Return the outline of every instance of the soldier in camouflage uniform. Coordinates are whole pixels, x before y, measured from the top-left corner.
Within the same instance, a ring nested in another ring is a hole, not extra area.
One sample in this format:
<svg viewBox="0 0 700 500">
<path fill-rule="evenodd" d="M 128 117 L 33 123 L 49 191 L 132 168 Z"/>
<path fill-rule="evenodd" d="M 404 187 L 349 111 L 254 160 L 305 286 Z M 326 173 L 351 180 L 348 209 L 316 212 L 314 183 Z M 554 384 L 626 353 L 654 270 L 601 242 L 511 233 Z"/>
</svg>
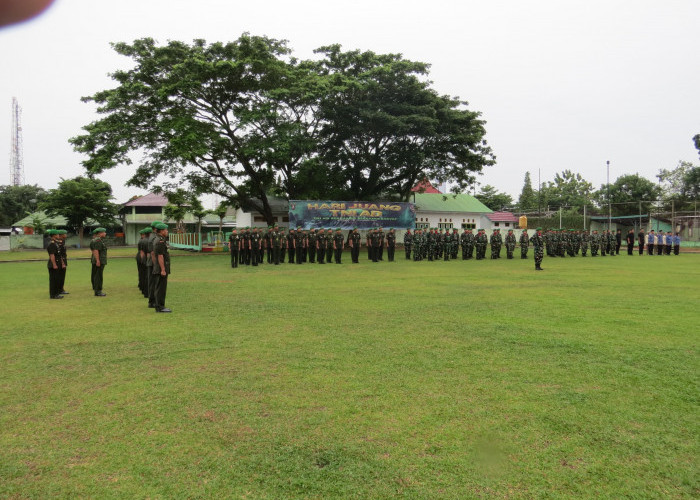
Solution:
<svg viewBox="0 0 700 500">
<path fill-rule="evenodd" d="M 281 248 L 283 244 L 283 237 L 276 226 L 270 236 L 270 242 L 272 249 L 272 262 L 275 265 L 279 265 L 280 262 Z"/>
<path fill-rule="evenodd" d="M 507 234 L 505 239 L 505 243 L 507 254 L 507 259 L 513 259 L 513 255 L 516 244 L 516 239 L 512 229 L 508 230 L 508 234 Z"/>
<path fill-rule="evenodd" d="M 394 260 L 396 240 L 396 234 L 394 229 L 391 227 L 386 237 L 387 239 L 387 247 L 388 261 L 393 262 Z"/>
<path fill-rule="evenodd" d="M 543 259 L 544 253 L 544 243 L 543 238 L 541 232 L 541 228 L 537 228 L 535 235 L 531 239 L 533 244 L 535 265 L 535 270 L 543 270 L 541 267 L 541 263 Z"/>
<path fill-rule="evenodd" d="M 488 237 L 485 233 L 485 229 L 479 229 L 475 239 L 476 253 L 476 260 L 481 260 L 485 258 L 486 250 L 488 242 Z"/>
<path fill-rule="evenodd" d="M 333 237 L 334 250 L 335 262 L 337 264 L 341 264 L 342 255 L 343 251 L 344 243 L 345 240 L 343 236 L 340 228 L 336 228 L 336 232 Z"/>
<path fill-rule="evenodd" d="M 334 237 L 333 230 L 329 228 L 326 232 L 326 237 L 325 241 L 326 247 L 326 263 L 332 263 L 333 257 Z"/>
<path fill-rule="evenodd" d="M 422 254 L 423 250 L 422 245 L 422 238 L 423 240 L 422 230 L 418 229 L 414 232 L 413 243 L 413 260 L 418 261 L 422 260 Z"/>
<path fill-rule="evenodd" d="M 359 258 L 361 242 L 361 236 L 356 226 L 352 232 L 349 236 L 349 244 L 351 248 L 351 257 L 353 263 L 359 263 Z M 393 260 L 393 255 L 391 255 L 391 260 Z"/>
<path fill-rule="evenodd" d="M 316 242 L 316 252 L 317 262 L 320 264 L 325 264 L 325 250 L 326 245 L 325 241 L 326 237 L 325 230 L 322 228 L 318 230 Z"/>
<path fill-rule="evenodd" d="M 295 229 L 292 227 L 290 227 L 287 236 L 287 245 L 288 263 L 294 263 L 295 255 L 295 244 L 296 238 Z"/>
<path fill-rule="evenodd" d="M 314 228 L 310 230 L 307 240 L 308 252 L 308 259 L 309 263 L 315 263 L 316 259 L 317 243 L 317 234 Z"/>
<path fill-rule="evenodd" d="M 586 257 L 589 245 L 590 239 L 589 231 L 585 230 L 581 232 L 581 251 L 582 257 Z"/>
<path fill-rule="evenodd" d="M 498 246 L 497 231 L 498 230 L 494 229 L 490 238 L 491 254 L 490 258 L 493 259 L 497 259 L 497 250 Z"/>
<path fill-rule="evenodd" d="M 529 246 L 529 236 L 527 230 L 528 229 L 524 229 L 521 234 L 521 236 L 519 240 L 521 251 L 521 259 L 527 259 L 527 255 Z"/>
<path fill-rule="evenodd" d="M 411 253 L 413 242 L 413 235 L 410 230 L 409 228 L 405 233 L 403 243 L 404 243 L 405 259 L 410 261 L 411 257 Z"/>
<path fill-rule="evenodd" d="M 241 239 L 240 235 L 237 233 L 237 229 L 233 228 L 230 236 L 229 237 L 229 250 L 231 254 L 231 267 L 236 268 L 238 267 Z"/>
<path fill-rule="evenodd" d="M 598 253 L 600 242 L 600 235 L 599 235 L 597 230 L 594 230 L 589 239 L 591 251 L 591 256 L 594 257 L 598 255 Z"/>
<path fill-rule="evenodd" d="M 452 236 L 448 229 L 442 237 L 442 251 L 444 255 L 444 261 L 449 261 L 451 253 Z"/>
</svg>

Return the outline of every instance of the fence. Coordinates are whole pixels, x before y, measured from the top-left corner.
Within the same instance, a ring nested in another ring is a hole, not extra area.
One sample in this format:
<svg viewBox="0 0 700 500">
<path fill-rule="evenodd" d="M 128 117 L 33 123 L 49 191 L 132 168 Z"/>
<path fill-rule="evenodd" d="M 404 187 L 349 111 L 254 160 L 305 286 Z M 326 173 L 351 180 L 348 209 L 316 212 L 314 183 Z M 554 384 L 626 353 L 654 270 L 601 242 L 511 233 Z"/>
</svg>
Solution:
<svg viewBox="0 0 700 500">
<path fill-rule="evenodd" d="M 202 239 L 200 233 L 172 233 L 167 236 L 171 247 L 175 248 L 192 250 L 197 251 L 202 251 Z"/>
</svg>

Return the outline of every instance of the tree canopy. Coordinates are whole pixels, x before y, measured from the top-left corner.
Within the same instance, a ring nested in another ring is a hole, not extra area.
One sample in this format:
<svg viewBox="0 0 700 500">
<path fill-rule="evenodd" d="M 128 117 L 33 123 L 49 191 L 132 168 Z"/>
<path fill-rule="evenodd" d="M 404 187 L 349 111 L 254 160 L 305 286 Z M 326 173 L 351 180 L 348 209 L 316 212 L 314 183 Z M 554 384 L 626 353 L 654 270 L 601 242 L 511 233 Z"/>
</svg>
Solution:
<svg viewBox="0 0 700 500">
<path fill-rule="evenodd" d="M 409 61 L 396 54 L 381 55 L 359 51 L 343 52 L 338 44 L 318 49 L 318 61 L 297 61 L 284 41 L 244 34 L 234 42 L 209 44 L 199 39 L 190 44 L 174 41 L 161 46 L 149 38 L 112 45 L 118 53 L 134 60 L 134 67 L 111 74 L 118 86 L 82 99 L 96 104 L 102 118 L 84 127 L 86 133 L 70 139 L 76 150 L 88 155 L 83 165 L 91 175 L 121 165 L 129 165 L 142 154 L 129 185 L 173 191 L 179 186 L 198 193 L 215 193 L 233 206 L 250 205 L 272 222 L 269 196 L 276 195 L 297 199 L 327 197 L 366 199 L 389 197 L 407 199 L 417 180 L 424 177 L 450 181 L 462 189 L 472 183 L 477 172 L 495 161 L 485 139 L 484 122 L 459 99 L 438 95 L 427 80 L 428 64 Z"/>
<path fill-rule="evenodd" d="M 36 185 L 25 185 L 19 186 L 5 185 L 0 187 L 0 226 L 9 227 L 15 222 L 23 218 L 29 213 L 33 212 L 43 200 L 46 197 L 47 193 L 44 189 Z"/>
<path fill-rule="evenodd" d="M 39 207 L 50 216 L 61 216 L 65 218 L 69 227 L 76 229 L 82 239 L 83 229 L 87 221 L 91 219 L 102 225 L 109 226 L 115 226 L 115 217 L 119 207 L 111 202 L 112 196 L 111 186 L 107 183 L 96 179 L 84 177 L 76 177 L 72 179 L 62 179 L 57 188 L 50 191 Z"/>
<path fill-rule="evenodd" d="M 532 187 L 530 173 L 528 170 L 525 175 L 523 187 L 520 195 L 518 200 L 519 210 L 522 211 L 530 211 L 538 208 L 538 201 L 537 196 L 534 191 Z"/>
<path fill-rule="evenodd" d="M 619 176 L 610 186 L 609 194 L 612 214 L 620 216 L 631 215 L 636 215 L 640 213 L 640 202 L 642 214 L 649 210 L 649 203 L 658 199 L 660 192 L 658 186 L 649 180 L 637 174 Z M 607 185 L 601 185 L 601 187 L 595 194 L 595 198 L 601 208 L 607 207 L 608 201 L 608 192 Z"/>
<path fill-rule="evenodd" d="M 512 204 L 513 200 L 509 194 L 500 192 L 493 186 L 487 184 L 481 187 L 479 192 L 474 196 L 490 209 L 496 211 L 502 210 Z"/>
<path fill-rule="evenodd" d="M 581 214 L 584 206 L 590 206 L 593 192 L 593 185 L 587 181 L 578 173 L 574 174 L 571 170 L 566 169 L 555 175 L 554 181 L 547 182 L 541 189 L 542 205 L 552 208 L 558 208 L 562 207 L 571 209 Z"/>
</svg>

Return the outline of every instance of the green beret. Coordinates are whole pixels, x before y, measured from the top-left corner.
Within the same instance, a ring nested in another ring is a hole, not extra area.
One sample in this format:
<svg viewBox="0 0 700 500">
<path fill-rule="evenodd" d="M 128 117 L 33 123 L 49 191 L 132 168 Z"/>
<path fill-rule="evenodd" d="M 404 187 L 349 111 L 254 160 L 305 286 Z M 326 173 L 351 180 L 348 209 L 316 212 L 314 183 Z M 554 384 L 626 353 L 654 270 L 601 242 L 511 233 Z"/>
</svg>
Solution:
<svg viewBox="0 0 700 500">
<path fill-rule="evenodd" d="M 338 227 L 334 230 L 339 231 L 342 229 Z"/>
<path fill-rule="evenodd" d="M 153 230 L 153 228 L 149 227 L 147 227 L 140 231 L 144 234 L 150 234 Z"/>
<path fill-rule="evenodd" d="M 95 228 L 92 232 L 92 234 L 97 234 L 102 232 L 106 232 L 106 229 L 102 227 L 97 227 L 99 228 Z"/>
<path fill-rule="evenodd" d="M 160 221 L 154 221 L 151 223 L 151 227 L 155 229 L 157 225 L 163 223 Z"/>
<path fill-rule="evenodd" d="M 164 223 L 160 223 L 156 225 L 155 229 L 157 230 L 161 230 L 168 229 L 168 225 Z"/>
<path fill-rule="evenodd" d="M 51 236 L 57 234 L 56 231 L 57 230 L 51 229 L 47 230 L 45 232 L 46 235 Z"/>
<path fill-rule="evenodd" d="M 543 229 L 541 227 L 537 227 L 536 229 L 537 231 L 541 231 Z"/>
</svg>

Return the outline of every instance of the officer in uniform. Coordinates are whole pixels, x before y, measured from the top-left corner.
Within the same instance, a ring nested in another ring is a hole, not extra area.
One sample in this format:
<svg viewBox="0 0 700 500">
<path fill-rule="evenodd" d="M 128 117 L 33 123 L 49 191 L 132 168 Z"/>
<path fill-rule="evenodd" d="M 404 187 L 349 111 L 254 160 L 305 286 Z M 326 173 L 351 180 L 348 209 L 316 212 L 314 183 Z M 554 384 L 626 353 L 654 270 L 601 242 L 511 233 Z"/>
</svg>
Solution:
<svg viewBox="0 0 700 500">
<path fill-rule="evenodd" d="M 308 259 L 309 263 L 316 263 L 317 239 L 317 235 L 316 230 L 312 228 L 309 233 L 307 240 L 308 254 Z"/>
<path fill-rule="evenodd" d="M 165 307 L 165 301 L 167 288 L 168 276 L 170 273 L 170 259 L 167 240 L 168 232 L 168 225 L 161 223 L 156 226 L 157 238 L 154 247 L 153 270 L 155 281 L 155 313 L 170 313 L 171 309 Z"/>
<path fill-rule="evenodd" d="M 296 258 L 296 264 L 302 264 L 304 256 L 303 254 L 305 245 L 306 236 L 302 230 L 301 226 L 298 226 L 296 231 L 294 244 L 295 248 Z"/>
<path fill-rule="evenodd" d="M 637 233 L 638 251 L 638 255 L 643 255 L 644 248 L 645 242 L 645 235 L 644 230 L 640 228 L 640 230 L 638 234 Z"/>
<path fill-rule="evenodd" d="M 103 291 L 102 293 L 103 283 L 103 274 L 104 268 L 107 264 L 107 248 L 103 238 L 106 236 L 106 229 L 102 227 L 97 227 L 92 233 L 94 236 L 90 244 L 92 269 L 91 275 L 91 279 L 94 295 L 100 297 L 107 296 Z"/>
<path fill-rule="evenodd" d="M 541 264 L 544 254 L 544 243 L 543 238 L 541 232 L 541 228 L 537 228 L 535 235 L 531 239 L 533 246 L 534 250 L 535 270 L 542 271 Z"/>
<path fill-rule="evenodd" d="M 351 248 L 351 255 L 353 263 L 359 263 L 359 257 L 361 242 L 361 236 L 357 228 L 358 227 L 354 227 L 350 235 L 349 240 L 349 244 Z"/>
<path fill-rule="evenodd" d="M 405 259 L 410 261 L 411 257 L 411 253 L 413 242 L 413 235 L 410 230 L 411 229 L 407 229 L 404 235 L 404 243 Z"/>
<path fill-rule="evenodd" d="M 236 228 L 233 228 L 228 240 L 229 242 L 229 250 L 231 254 L 231 268 L 237 268 L 239 263 L 239 259 L 241 243 L 241 237 L 238 233 Z"/>
<path fill-rule="evenodd" d="M 142 294 L 146 298 L 148 298 L 148 282 L 149 278 L 147 273 L 148 271 L 147 263 L 148 245 L 148 239 L 153 229 L 149 226 L 140 231 L 141 237 L 137 246 L 137 260 L 139 271 L 139 288 Z"/>
<path fill-rule="evenodd" d="M 631 228 L 626 236 L 627 250 L 628 255 L 633 255 L 633 250 L 635 239 L 634 231 Z"/>
<path fill-rule="evenodd" d="M 515 236 L 512 229 L 509 229 L 507 235 L 505 239 L 505 244 L 507 252 L 507 259 L 513 259 L 514 249 L 516 245 L 516 241 Z"/>
<path fill-rule="evenodd" d="M 488 245 L 488 237 L 485 233 L 485 229 L 479 229 L 475 239 L 476 247 L 476 260 L 481 260 L 485 258 L 487 243 Z"/>
<path fill-rule="evenodd" d="M 59 281 L 59 275 L 61 267 L 58 245 L 56 241 L 58 237 L 57 230 L 50 229 L 46 233 L 51 238 L 47 247 L 47 251 L 49 258 L 47 264 L 49 279 L 49 285 L 50 299 L 62 299 L 63 295 L 60 294 Z"/>
<path fill-rule="evenodd" d="M 333 240 L 335 256 L 335 264 L 341 264 L 341 261 L 344 243 L 344 238 L 340 228 L 336 228 L 336 231 L 334 235 Z"/>
<path fill-rule="evenodd" d="M 66 244 L 67 230 L 57 230 L 58 237 L 56 241 L 59 249 L 61 265 L 59 271 L 59 294 L 64 295 L 70 294 L 64 289 L 67 267 L 67 255 Z"/>
<path fill-rule="evenodd" d="M 155 230 L 156 225 L 160 224 L 160 221 L 152 221 L 151 226 L 152 230 L 148 237 L 146 261 L 148 280 L 148 287 L 147 291 L 148 305 L 149 308 L 154 308 L 154 292 L 155 280 L 153 277 L 153 249 L 155 241 L 158 238 Z"/>
<path fill-rule="evenodd" d="M 295 247 L 296 237 L 295 230 L 293 227 L 289 229 L 287 236 L 287 243 L 288 263 L 290 264 L 294 263 L 295 253 Z"/>
<path fill-rule="evenodd" d="M 527 259 L 527 255 L 529 247 L 529 235 L 527 231 L 527 229 L 524 229 L 521 234 L 519 242 L 520 243 L 521 253 L 521 259 Z"/>
<path fill-rule="evenodd" d="M 286 236 L 284 228 L 280 228 L 279 232 L 281 237 L 280 256 L 280 263 L 285 263 L 286 258 L 287 236 Z"/>
<path fill-rule="evenodd" d="M 394 261 L 396 241 L 396 234 L 394 228 L 390 228 L 390 229 L 386 237 L 387 245 L 387 253 L 389 263 Z"/>
<path fill-rule="evenodd" d="M 317 262 L 320 264 L 325 264 L 325 253 L 326 241 L 325 243 L 326 236 L 324 228 L 320 228 L 317 235 L 316 244 L 316 252 Z"/>
<path fill-rule="evenodd" d="M 581 249 L 582 257 L 586 257 L 590 241 L 590 236 L 588 231 L 584 230 L 581 234 Z"/>
</svg>

